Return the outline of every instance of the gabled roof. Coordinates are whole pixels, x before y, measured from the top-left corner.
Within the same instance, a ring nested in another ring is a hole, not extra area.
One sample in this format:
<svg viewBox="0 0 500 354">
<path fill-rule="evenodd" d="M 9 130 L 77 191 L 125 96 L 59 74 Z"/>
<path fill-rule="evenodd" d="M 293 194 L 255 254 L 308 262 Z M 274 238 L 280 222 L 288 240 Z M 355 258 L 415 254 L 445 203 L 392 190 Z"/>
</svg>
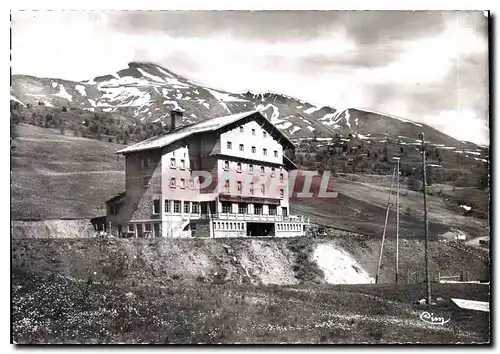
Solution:
<svg viewBox="0 0 500 354">
<path fill-rule="evenodd" d="M 264 116 L 258 110 L 256 110 L 210 119 L 196 124 L 187 126 L 166 134 L 159 136 L 153 137 L 120 150 L 115 153 L 120 154 L 126 154 L 132 152 L 156 149 L 162 148 L 189 136 L 199 133 L 212 131 L 216 131 L 228 125 L 257 113 L 266 121 L 292 146 L 295 146 L 289 139 Z"/>
<path fill-rule="evenodd" d="M 122 192 L 117 195 L 111 198 L 106 201 L 106 204 L 111 203 L 112 203 L 121 199 L 125 196 L 125 192 Z"/>
</svg>

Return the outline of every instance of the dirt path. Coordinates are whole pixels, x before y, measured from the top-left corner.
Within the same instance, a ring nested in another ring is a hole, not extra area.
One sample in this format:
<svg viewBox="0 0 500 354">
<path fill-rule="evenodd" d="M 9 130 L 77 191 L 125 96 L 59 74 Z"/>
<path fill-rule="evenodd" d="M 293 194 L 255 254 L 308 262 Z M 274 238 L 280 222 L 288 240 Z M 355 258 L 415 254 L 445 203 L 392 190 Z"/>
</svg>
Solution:
<svg viewBox="0 0 500 354">
<path fill-rule="evenodd" d="M 118 173 L 122 174 L 126 173 L 124 171 L 112 170 L 89 171 L 84 171 L 64 172 L 58 172 L 50 171 L 46 170 L 36 169 L 36 173 L 39 174 L 47 176 L 56 176 L 75 175 L 96 174 L 114 173 Z"/>
</svg>

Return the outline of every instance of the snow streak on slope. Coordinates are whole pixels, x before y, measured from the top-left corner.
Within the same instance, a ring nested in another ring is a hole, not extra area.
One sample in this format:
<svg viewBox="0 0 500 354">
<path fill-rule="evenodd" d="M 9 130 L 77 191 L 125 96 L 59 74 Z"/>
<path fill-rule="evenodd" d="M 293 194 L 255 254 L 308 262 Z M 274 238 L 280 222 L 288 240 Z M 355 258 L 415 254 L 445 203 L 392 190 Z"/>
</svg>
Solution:
<svg viewBox="0 0 500 354">
<path fill-rule="evenodd" d="M 311 114 L 320 109 L 321 108 L 313 106 L 309 108 L 305 110 L 304 109 L 304 113 L 309 114 Z"/>
<path fill-rule="evenodd" d="M 204 88 L 208 91 L 218 100 L 222 102 L 248 102 L 250 101 L 246 100 L 233 96 L 229 94 L 220 92 L 212 89 L 206 88 Z"/>
<path fill-rule="evenodd" d="M 24 106 L 24 103 L 23 103 L 18 99 L 11 94 L 10 97 L 10 99 L 19 103 Z"/>
<path fill-rule="evenodd" d="M 278 123 L 279 112 L 279 108 L 276 106 L 272 104 L 269 104 L 265 106 L 261 104 L 259 104 L 256 108 L 256 110 L 260 111 L 262 113 L 269 119 L 270 119 L 271 123 L 276 124 Z M 262 112 L 267 110 L 268 108 L 272 108 L 273 110 L 273 112 L 270 118 L 269 118 L 267 114 Z"/>
<path fill-rule="evenodd" d="M 147 73 L 147 72 L 140 68 L 136 69 L 145 77 L 150 78 L 151 80 L 160 82 L 164 83 L 165 81 L 165 80 L 157 76 L 152 75 L 152 74 Z"/>
<path fill-rule="evenodd" d="M 362 268 L 352 256 L 342 249 L 338 249 L 331 245 L 325 244 L 318 244 L 314 252 L 313 257 L 319 268 L 323 270 L 327 283 L 334 284 L 366 284 L 373 283 L 374 279 Z"/>
<path fill-rule="evenodd" d="M 59 86 L 60 91 L 54 95 L 64 98 L 70 101 L 72 100 L 72 96 L 68 94 L 65 88 L 61 83 Z"/>
<path fill-rule="evenodd" d="M 166 100 L 162 102 L 164 103 L 162 104 L 169 104 L 173 105 L 175 110 L 185 111 L 184 109 L 180 107 L 177 101 Z"/>
<path fill-rule="evenodd" d="M 81 85 L 76 85 L 75 88 L 82 96 L 86 96 L 87 95 L 86 92 L 85 86 Z"/>
</svg>

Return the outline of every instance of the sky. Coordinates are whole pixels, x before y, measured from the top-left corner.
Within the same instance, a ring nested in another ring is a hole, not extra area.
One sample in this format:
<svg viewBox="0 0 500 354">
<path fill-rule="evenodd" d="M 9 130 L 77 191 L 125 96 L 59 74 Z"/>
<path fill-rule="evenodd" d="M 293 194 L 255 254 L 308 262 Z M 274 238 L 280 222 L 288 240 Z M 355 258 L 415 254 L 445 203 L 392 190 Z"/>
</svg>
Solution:
<svg viewBox="0 0 500 354">
<path fill-rule="evenodd" d="M 190 79 L 208 86 L 234 92 L 277 92 L 303 99 L 315 104 L 343 108 L 353 107 L 387 113 L 430 125 L 456 138 L 489 145 L 488 24 L 483 11 L 175 11 L 17 11 L 12 13 L 11 65 L 13 73 L 80 81 L 122 70 L 130 61 L 144 61 L 156 63 Z"/>
</svg>

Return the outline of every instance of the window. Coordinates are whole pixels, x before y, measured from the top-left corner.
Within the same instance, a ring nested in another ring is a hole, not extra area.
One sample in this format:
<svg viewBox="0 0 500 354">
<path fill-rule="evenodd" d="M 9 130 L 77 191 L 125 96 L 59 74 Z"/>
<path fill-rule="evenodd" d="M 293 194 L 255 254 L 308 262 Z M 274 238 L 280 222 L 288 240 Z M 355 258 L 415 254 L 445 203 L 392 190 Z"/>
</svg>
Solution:
<svg viewBox="0 0 500 354">
<path fill-rule="evenodd" d="M 254 166 L 255 165 L 251 164 L 249 166 L 249 173 L 253 173 L 254 171 Z"/>
<path fill-rule="evenodd" d="M 238 193 L 241 193 L 242 191 L 242 183 L 241 181 L 237 181 L 237 189 Z"/>
<path fill-rule="evenodd" d="M 195 168 L 194 164 L 194 160 L 189 160 L 189 167 L 190 169 L 194 169 Z"/>
<path fill-rule="evenodd" d="M 189 187 L 190 189 L 194 189 L 194 181 L 193 179 L 189 179 Z"/>
<path fill-rule="evenodd" d="M 254 193 L 254 183 L 252 182 L 250 182 L 250 194 L 253 195 Z"/>
<path fill-rule="evenodd" d="M 171 205 L 170 200 L 165 200 L 164 203 L 164 208 L 166 213 L 170 213 L 171 211 Z"/>
<path fill-rule="evenodd" d="M 231 208 L 232 210 L 232 204 L 230 203 L 222 203 L 222 212 L 225 213 L 230 213 L 232 212 Z"/>
<path fill-rule="evenodd" d="M 175 177 L 172 177 L 170 180 L 170 187 L 171 187 L 175 188 L 176 186 L 176 181 Z"/>
<path fill-rule="evenodd" d="M 148 175 L 147 177 L 143 177 L 143 185 L 144 187 L 148 187 L 150 184 L 150 178 Z"/>
<path fill-rule="evenodd" d="M 148 157 L 144 157 L 144 159 L 143 157 L 141 161 L 142 167 L 143 168 L 149 168 L 150 166 L 150 158 Z"/>
<path fill-rule="evenodd" d="M 135 225 L 133 224 L 128 224 L 128 231 L 131 232 L 135 232 Z"/>
<path fill-rule="evenodd" d="M 239 144 L 239 151 L 243 151 L 242 152 L 244 151 L 244 145 L 243 144 Z"/>
<path fill-rule="evenodd" d="M 181 209 L 181 201 L 174 201 L 174 204 L 173 209 L 174 213 L 180 213 Z"/>
<path fill-rule="evenodd" d="M 180 180 L 180 184 L 181 182 L 180 188 L 184 188 L 182 189 L 186 188 L 186 186 L 185 179 L 181 178 Z"/>
<path fill-rule="evenodd" d="M 145 225 L 144 223 L 144 231 L 149 232 L 153 231 L 152 230 L 152 225 L 150 223 L 146 223 Z"/>
<path fill-rule="evenodd" d="M 184 159 L 181 159 L 181 169 L 185 169 L 186 168 L 185 161 Z"/>
<path fill-rule="evenodd" d="M 261 192 L 263 196 L 265 193 L 265 185 L 263 184 L 261 184 Z"/>
<path fill-rule="evenodd" d="M 240 133 L 243 133 L 244 132 L 244 128 L 245 127 L 241 126 L 239 128 Z"/>
<path fill-rule="evenodd" d="M 153 213 L 155 214 L 159 214 L 160 212 L 160 201 L 159 199 L 155 199 L 153 202 Z"/>
<path fill-rule="evenodd" d="M 200 211 L 200 206 L 199 202 L 192 202 L 192 211 L 190 211 L 194 214 L 198 214 Z"/>
<path fill-rule="evenodd" d="M 229 141 L 225 144 L 227 145 L 227 149 L 232 149 L 232 142 Z"/>
<path fill-rule="evenodd" d="M 261 174 L 265 174 L 265 167 L 263 166 L 261 166 L 260 170 L 261 168 Z"/>
<path fill-rule="evenodd" d="M 278 155 L 278 151 L 274 150 L 274 157 L 276 157 L 277 159 Z"/>
<path fill-rule="evenodd" d="M 257 147 L 253 146 L 251 148 L 252 153 L 256 153 L 256 148 Z"/>
<path fill-rule="evenodd" d="M 247 214 L 247 209 L 248 211 L 247 204 L 241 204 L 241 202 L 238 206 L 238 213 L 241 214 Z"/>
<path fill-rule="evenodd" d="M 261 204 L 255 204 L 254 207 L 254 214 L 261 215 L 263 214 L 263 208 Z"/>
<path fill-rule="evenodd" d="M 238 172 L 242 172 L 242 165 L 239 161 L 237 164 L 237 170 Z"/>
<path fill-rule="evenodd" d="M 266 138 L 267 136 L 267 132 L 263 131 L 263 138 Z"/>
<path fill-rule="evenodd" d="M 226 181 L 225 179 L 224 190 L 227 192 L 229 192 L 230 188 L 230 181 L 228 178 Z"/>
<path fill-rule="evenodd" d="M 284 174 L 282 173 L 280 173 L 280 181 L 283 181 L 284 179 Z"/>
<path fill-rule="evenodd" d="M 287 207 L 282 207 L 282 214 L 283 216 L 287 216 L 287 210 L 288 212 Z"/>
<path fill-rule="evenodd" d="M 267 150 L 265 147 L 263 150 L 263 155 L 267 156 Z"/>
<path fill-rule="evenodd" d="M 184 204 L 184 213 L 190 213 L 190 202 L 185 201 Z"/>
<path fill-rule="evenodd" d="M 224 168 L 225 170 L 229 170 L 229 161 L 224 161 Z"/>
<path fill-rule="evenodd" d="M 274 177 L 275 177 L 276 174 L 275 169 L 273 166 L 271 169 L 271 176 Z"/>
<path fill-rule="evenodd" d="M 280 198 L 283 198 L 284 196 L 284 189 L 280 189 Z"/>
<path fill-rule="evenodd" d="M 252 135 L 255 136 L 255 129 L 252 129 Z"/>
<path fill-rule="evenodd" d="M 277 207 L 274 205 L 269 205 L 269 215 L 276 215 L 276 213 Z"/>
<path fill-rule="evenodd" d="M 170 166 L 171 168 L 175 168 L 176 166 L 176 162 L 175 158 L 171 158 L 170 161 Z"/>
</svg>

